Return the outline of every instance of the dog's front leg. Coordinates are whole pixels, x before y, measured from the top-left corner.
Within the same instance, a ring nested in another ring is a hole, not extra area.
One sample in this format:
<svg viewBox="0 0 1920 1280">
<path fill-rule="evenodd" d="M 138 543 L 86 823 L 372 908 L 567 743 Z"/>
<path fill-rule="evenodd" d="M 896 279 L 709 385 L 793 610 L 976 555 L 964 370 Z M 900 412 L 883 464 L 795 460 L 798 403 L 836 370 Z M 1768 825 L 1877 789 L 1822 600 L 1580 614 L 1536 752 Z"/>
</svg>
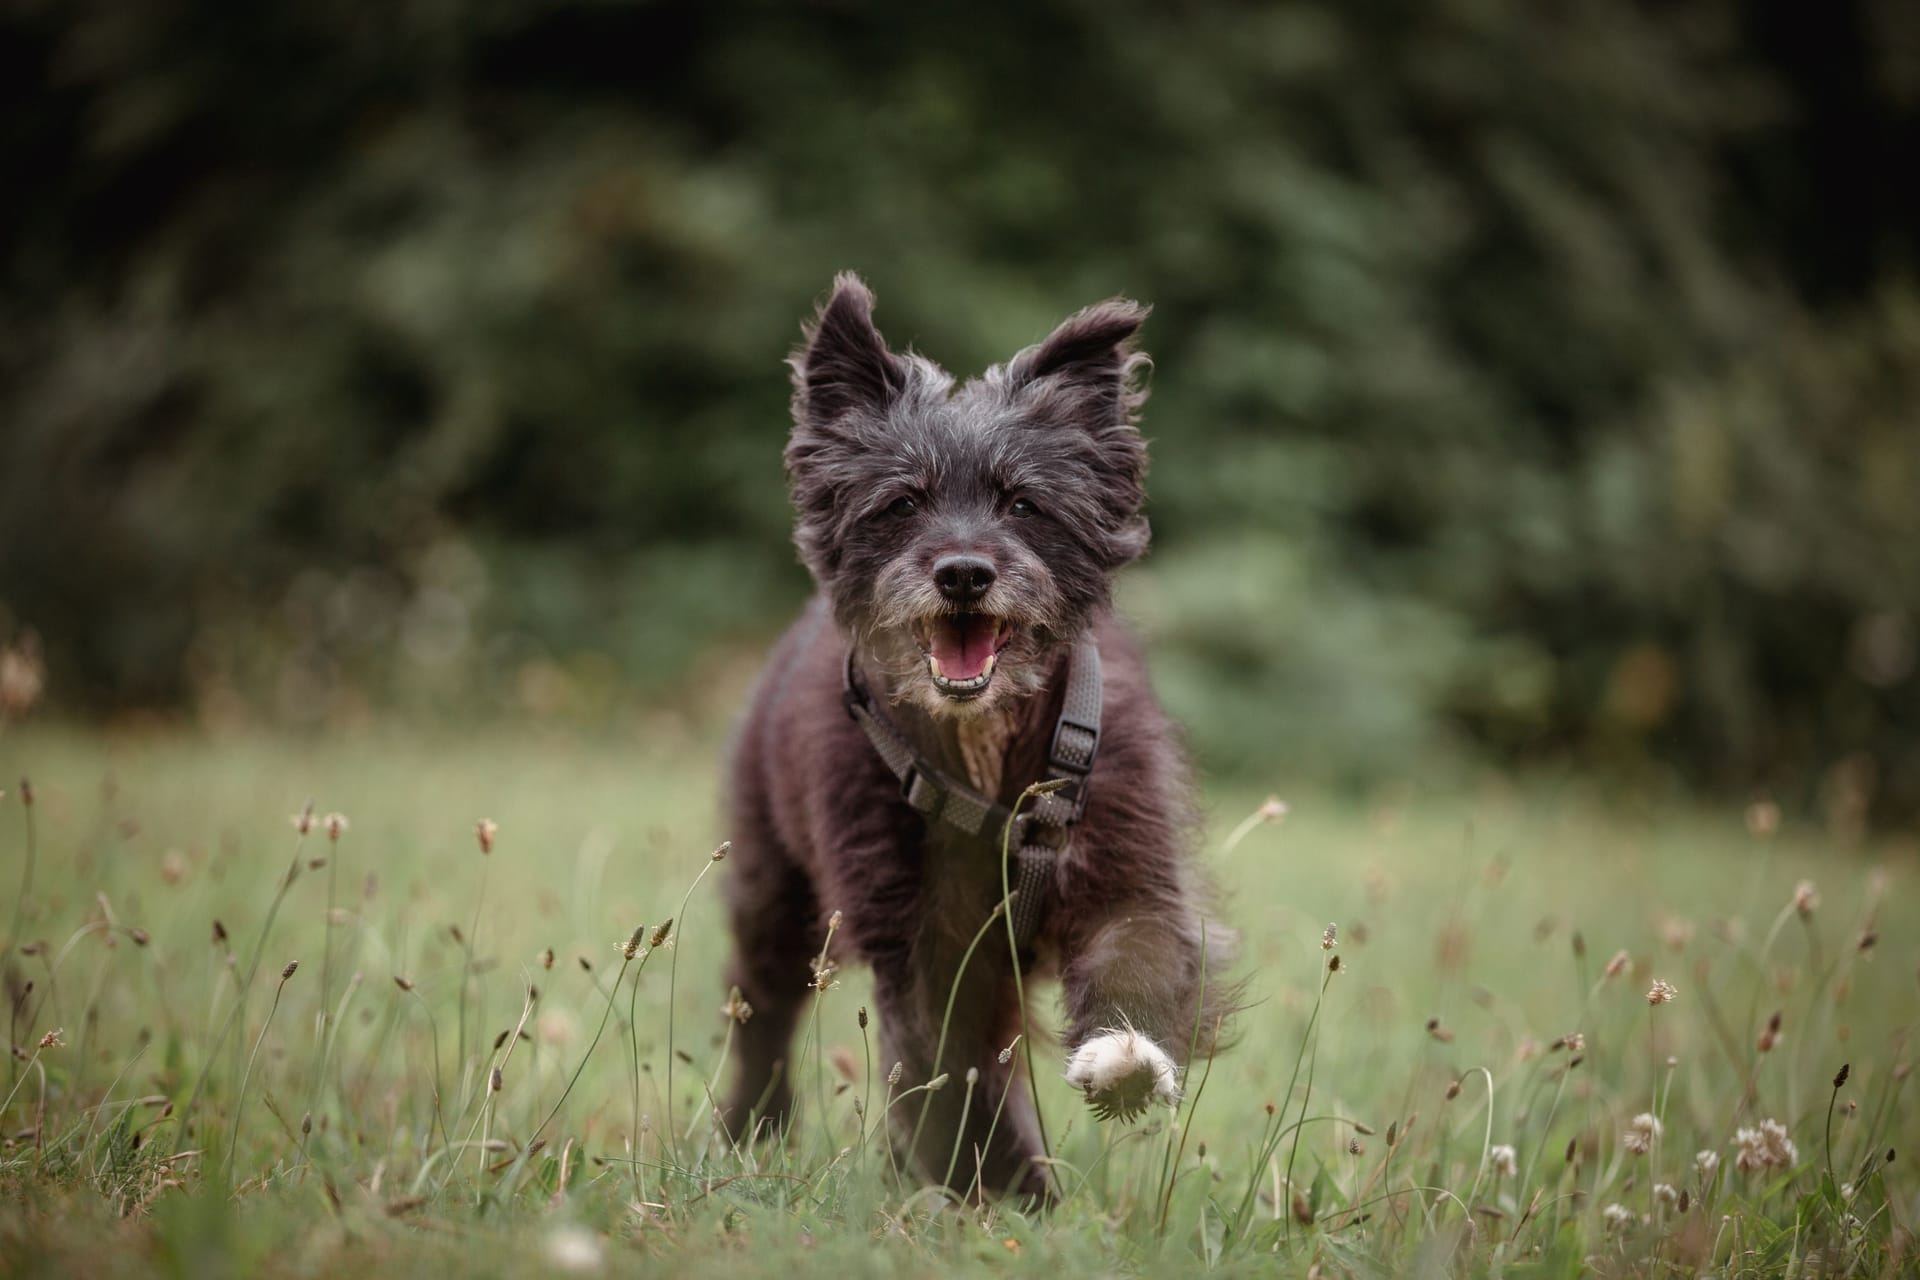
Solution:
<svg viewBox="0 0 1920 1280">
<path fill-rule="evenodd" d="M 1179 1067 L 1193 1053 L 1210 1054 L 1231 998 L 1218 973 L 1230 956 L 1234 941 L 1230 930 L 1181 905 L 1141 900 L 1102 910 L 1067 931 L 1062 981 L 1070 1024 L 1067 1080 L 1081 1090 L 1099 1118 L 1133 1119 L 1154 1103 L 1174 1104 L 1180 1097 Z"/>
</svg>

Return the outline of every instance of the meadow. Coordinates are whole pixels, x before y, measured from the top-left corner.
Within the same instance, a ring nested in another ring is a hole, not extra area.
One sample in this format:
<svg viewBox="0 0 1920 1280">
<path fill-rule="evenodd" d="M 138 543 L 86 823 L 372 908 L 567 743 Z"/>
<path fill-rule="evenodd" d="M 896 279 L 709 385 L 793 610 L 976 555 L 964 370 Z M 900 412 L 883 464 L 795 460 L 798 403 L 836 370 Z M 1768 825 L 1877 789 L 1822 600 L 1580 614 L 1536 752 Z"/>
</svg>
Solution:
<svg viewBox="0 0 1920 1280">
<path fill-rule="evenodd" d="M 1911 839 L 1843 839 L 1771 808 L 1623 801 L 1572 783 L 1410 779 L 1363 796 L 1288 786 L 1209 786 L 1207 856 L 1241 940 L 1249 993 L 1232 1050 L 1188 1072 L 1184 1104 L 1130 1126 L 1101 1125 L 1059 1080 L 1060 1050 L 1036 1025 L 1029 1040 L 1062 1202 L 1046 1211 L 932 1187 L 892 1166 L 886 1134 L 914 1120 L 918 1098 L 889 1086 L 857 971 L 820 974 L 795 1066 L 802 1110 L 785 1144 L 731 1149 L 710 1117 L 734 1016 L 719 980 L 725 944 L 714 734 L 665 721 L 628 740 L 590 739 L 517 724 L 458 733 L 367 727 L 327 738 L 13 725 L 0 740 L 0 878 L 12 1050 L 0 1118 L 0 1270 L 9 1275 L 525 1273 L 966 1274 L 1642 1275 L 1913 1274 L 1920 1129 L 1906 1092 L 1914 1045 L 1920 850 Z"/>
</svg>

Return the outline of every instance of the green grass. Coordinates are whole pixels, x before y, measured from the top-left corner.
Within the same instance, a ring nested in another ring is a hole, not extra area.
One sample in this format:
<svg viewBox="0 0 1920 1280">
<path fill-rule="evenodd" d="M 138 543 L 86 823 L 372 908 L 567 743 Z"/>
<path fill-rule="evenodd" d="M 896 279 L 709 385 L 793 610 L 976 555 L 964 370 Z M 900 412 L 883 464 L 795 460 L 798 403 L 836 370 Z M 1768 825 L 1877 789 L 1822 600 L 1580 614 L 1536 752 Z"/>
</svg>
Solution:
<svg viewBox="0 0 1920 1280">
<path fill-rule="evenodd" d="M 1753 1274 L 1807 1263 L 1874 1276 L 1910 1267 L 1918 1124 L 1902 1092 L 1916 1013 L 1913 846 L 1839 846 L 1811 827 L 1750 835 L 1740 811 L 1611 809 L 1573 788 L 1395 786 L 1368 803 L 1287 791 L 1292 813 L 1222 848 L 1264 792 L 1211 791 L 1209 854 L 1252 977 L 1237 1046 L 1188 1078 L 1188 1105 L 1127 1128 L 1099 1124 L 1057 1079 L 1058 1046 L 1038 1045 L 1042 1098 L 1066 1202 L 1043 1215 L 949 1196 L 893 1174 L 879 1124 L 888 1091 L 856 972 L 820 994 L 796 1058 L 802 1116 L 787 1147 L 734 1153 L 715 1137 L 705 1098 L 725 1053 L 720 840 L 714 743 L 663 721 L 642 744 L 588 743 L 520 726 L 461 734 L 222 739 L 13 726 L 0 741 L 0 924 L 23 917 L 5 952 L 15 1013 L 0 1155 L 0 1256 L 7 1274 L 218 1274 L 558 1270 L 571 1250 L 618 1273 L 723 1267 L 752 1273 L 1292 1273 Z M 1766 1117 L 1784 1122 L 1798 1150 L 1790 1168 L 1737 1172 L 1734 1131 Z M 308 801 L 351 819 L 337 846 L 288 822 Z M 1621 1134 L 1648 1110 L 1663 1122 L 1650 1154 L 1627 1151 Z M 630 935 L 671 918 L 671 944 L 622 960 Z M 1803 917 L 1790 905 L 1801 878 L 1818 884 L 1819 905 Z M 479 853 L 473 824 L 499 822 L 493 854 Z M 1680 993 L 1657 1009 L 1644 996 L 1656 976 Z M 1717 1178 L 1700 1178 L 1696 1151 L 1721 1154 Z M 1776 1009 L 1782 1024 L 1770 1052 L 1757 1043 Z M 18 898 L 31 833 L 32 890 Z M 1553 1047 L 1578 1031 L 1584 1053 Z M 33 778 L 31 810 L 13 778 Z"/>
</svg>

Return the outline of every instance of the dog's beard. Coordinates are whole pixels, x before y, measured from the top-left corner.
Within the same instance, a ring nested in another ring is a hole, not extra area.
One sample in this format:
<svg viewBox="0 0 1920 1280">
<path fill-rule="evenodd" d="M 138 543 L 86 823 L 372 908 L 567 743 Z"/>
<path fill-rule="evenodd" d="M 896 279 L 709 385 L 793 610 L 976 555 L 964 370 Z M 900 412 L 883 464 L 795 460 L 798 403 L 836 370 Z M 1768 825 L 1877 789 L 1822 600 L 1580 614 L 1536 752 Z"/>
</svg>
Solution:
<svg viewBox="0 0 1920 1280">
<path fill-rule="evenodd" d="M 854 628 L 856 645 L 884 681 L 886 697 L 892 702 L 913 705 L 934 716 L 966 717 L 990 713 L 1009 701 L 1036 692 L 1044 679 L 1047 655 L 1055 648 L 1059 627 L 1026 593 L 997 586 L 977 602 L 962 607 L 945 600 L 935 589 L 896 579 L 890 592 L 883 589 Z"/>
</svg>

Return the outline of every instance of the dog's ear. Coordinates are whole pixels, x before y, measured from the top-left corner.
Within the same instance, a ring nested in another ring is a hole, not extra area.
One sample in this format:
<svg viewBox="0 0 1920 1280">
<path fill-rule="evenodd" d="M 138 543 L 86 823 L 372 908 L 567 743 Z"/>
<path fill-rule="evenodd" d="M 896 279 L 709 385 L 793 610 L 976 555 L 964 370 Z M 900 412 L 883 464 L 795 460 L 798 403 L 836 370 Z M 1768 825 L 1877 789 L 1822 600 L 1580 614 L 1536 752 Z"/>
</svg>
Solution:
<svg viewBox="0 0 1920 1280">
<path fill-rule="evenodd" d="M 1065 321 L 1042 342 L 1017 354 L 1008 366 L 1008 381 L 1017 389 L 1048 389 L 1052 417 L 1065 417 L 1092 431 L 1131 425 L 1147 394 L 1139 375 L 1151 362 L 1134 345 L 1150 308 L 1122 297 L 1088 306 Z"/>
<path fill-rule="evenodd" d="M 806 343 L 789 359 L 794 381 L 793 412 L 796 427 L 824 426 L 854 409 L 880 410 L 897 398 L 906 385 L 911 371 L 906 361 L 892 353 L 872 321 L 873 295 L 863 281 L 851 271 L 838 274 L 831 293 L 806 331 Z"/>
</svg>

